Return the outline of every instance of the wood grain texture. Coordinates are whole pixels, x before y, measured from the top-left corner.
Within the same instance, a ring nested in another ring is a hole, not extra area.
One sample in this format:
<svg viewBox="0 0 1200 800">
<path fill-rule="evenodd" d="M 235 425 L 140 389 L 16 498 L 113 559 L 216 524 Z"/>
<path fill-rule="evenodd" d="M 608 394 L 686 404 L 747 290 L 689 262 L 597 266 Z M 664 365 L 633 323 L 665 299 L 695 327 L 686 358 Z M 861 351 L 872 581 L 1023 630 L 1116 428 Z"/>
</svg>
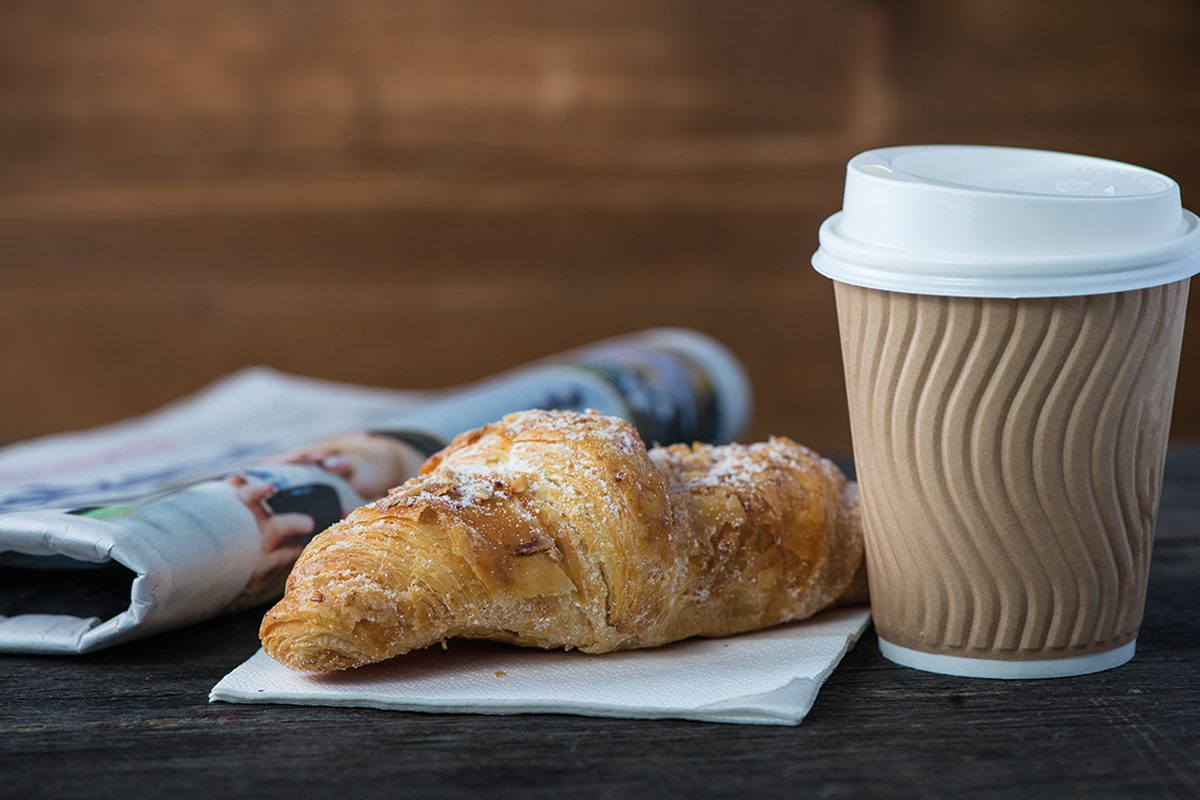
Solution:
<svg viewBox="0 0 1200 800">
<path fill-rule="evenodd" d="M 486 797 L 896 797 L 1195 797 L 1200 791 L 1200 683 L 1193 665 L 1200 656 L 1200 612 L 1193 600 L 1200 569 L 1200 447 L 1176 447 L 1170 455 L 1145 619 L 1135 660 L 1118 670 L 1073 679 L 1019 682 L 956 679 L 905 670 L 883 660 L 869 631 L 825 685 L 810 716 L 797 728 L 612 720 L 540 715 L 501 717 L 420 714 L 353 709 L 207 704 L 207 692 L 216 681 L 255 650 L 260 609 L 89 656 L 74 658 L 3 656 L 0 674 L 0 763 L 5 764 L 4 796 L 168 796 L 176 798 L 224 796 Z"/>
<path fill-rule="evenodd" d="M 399 387 L 435 387 L 466 380 L 597 338 L 657 324 L 691 325 L 727 341 L 747 365 L 761 401 L 752 436 L 784 433 L 824 450 L 847 450 L 849 438 L 831 288 L 807 266 L 820 220 L 839 205 L 844 161 L 866 146 L 922 141 L 969 141 L 1066 149 L 1140 162 L 1178 178 L 1188 199 L 1200 180 L 1193 141 L 1200 128 L 1200 8 L 1184 0 L 1096 0 L 1086 10 L 1028 0 L 873 0 L 739 3 L 435 0 L 316 2 L 13 0 L 0 6 L 0 306 L 1 442 L 108 421 L 154 407 L 241 365 L 260 363 L 322 377 Z M 1200 434 L 1200 312 L 1191 313 L 1173 435 Z"/>
</svg>

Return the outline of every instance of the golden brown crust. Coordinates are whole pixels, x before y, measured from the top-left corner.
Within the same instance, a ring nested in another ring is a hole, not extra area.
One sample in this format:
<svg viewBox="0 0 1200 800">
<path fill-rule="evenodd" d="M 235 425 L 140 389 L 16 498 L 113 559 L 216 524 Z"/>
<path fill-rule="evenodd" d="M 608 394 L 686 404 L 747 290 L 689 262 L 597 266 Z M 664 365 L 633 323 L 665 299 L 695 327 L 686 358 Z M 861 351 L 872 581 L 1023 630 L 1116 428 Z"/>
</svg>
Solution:
<svg viewBox="0 0 1200 800">
<path fill-rule="evenodd" d="M 688 555 L 688 595 L 681 597 L 674 614 L 673 639 L 696 635 L 718 636 L 807 617 L 833 604 L 851 581 L 862 560 L 862 536 L 857 514 L 857 501 L 840 470 L 826 459 L 786 438 L 774 437 L 762 444 L 715 446 L 696 444 L 652 449 L 651 458 L 669 480 L 673 512 Z"/>
<path fill-rule="evenodd" d="M 463 435 L 425 464 L 420 475 L 313 539 L 289 576 L 286 595 L 265 617 L 260 631 L 266 652 L 291 668 L 322 672 L 373 662 L 454 637 L 490 639 L 546 648 L 576 648 L 593 653 L 663 644 L 696 635 L 724 635 L 805 617 L 833 603 L 850 583 L 863 558 L 853 487 L 830 462 L 784 438 L 749 446 L 676 445 L 648 452 L 629 423 L 593 412 L 522 412 Z"/>
</svg>

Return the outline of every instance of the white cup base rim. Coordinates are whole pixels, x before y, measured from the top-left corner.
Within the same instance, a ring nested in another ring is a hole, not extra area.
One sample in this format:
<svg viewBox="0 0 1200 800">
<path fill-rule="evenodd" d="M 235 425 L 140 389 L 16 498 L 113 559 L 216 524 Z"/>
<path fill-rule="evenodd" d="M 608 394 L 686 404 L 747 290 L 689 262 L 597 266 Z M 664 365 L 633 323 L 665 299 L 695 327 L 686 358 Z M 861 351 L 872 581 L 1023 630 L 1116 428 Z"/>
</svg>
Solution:
<svg viewBox="0 0 1200 800">
<path fill-rule="evenodd" d="M 962 677 L 1013 680 L 1057 678 L 1090 674 L 1121 666 L 1133 658 L 1136 648 L 1136 639 L 1114 649 L 1098 653 L 1056 659 L 1010 660 L 965 657 L 923 652 L 891 643 L 879 636 L 879 645 L 882 655 L 896 664 L 923 671 Z"/>
</svg>

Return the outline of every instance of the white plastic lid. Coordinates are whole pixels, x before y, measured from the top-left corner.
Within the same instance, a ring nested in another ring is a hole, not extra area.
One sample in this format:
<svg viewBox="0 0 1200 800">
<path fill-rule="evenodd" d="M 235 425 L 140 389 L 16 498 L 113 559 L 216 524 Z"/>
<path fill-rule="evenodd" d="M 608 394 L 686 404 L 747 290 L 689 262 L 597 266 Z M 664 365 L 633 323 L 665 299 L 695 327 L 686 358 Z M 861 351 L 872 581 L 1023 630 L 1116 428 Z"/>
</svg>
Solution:
<svg viewBox="0 0 1200 800">
<path fill-rule="evenodd" d="M 1098 294 L 1150 287 L 1188 278 L 1200 271 L 1200 224 L 1194 214 L 1182 209 L 1178 184 L 1160 173 L 1124 163 L 1073 154 L 1017 148 L 951 145 L 891 147 L 860 153 L 848 163 L 843 210 L 828 218 L 820 228 L 820 247 L 811 260 L 817 272 L 840 282 L 899 292 L 940 295 L 1013 298 Z"/>
</svg>

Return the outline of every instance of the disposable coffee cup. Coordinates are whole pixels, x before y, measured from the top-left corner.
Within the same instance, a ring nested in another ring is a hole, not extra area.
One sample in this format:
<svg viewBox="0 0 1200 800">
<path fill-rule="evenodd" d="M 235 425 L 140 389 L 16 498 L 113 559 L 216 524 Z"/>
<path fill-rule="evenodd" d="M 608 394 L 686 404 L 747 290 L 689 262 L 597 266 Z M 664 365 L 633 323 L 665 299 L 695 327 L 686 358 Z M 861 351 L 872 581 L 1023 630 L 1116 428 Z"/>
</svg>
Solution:
<svg viewBox="0 0 1200 800">
<path fill-rule="evenodd" d="M 1164 175 L 1132 165 L 1077 155 L 1024 149 L 964 146 L 915 146 L 866 151 L 849 161 L 843 210 L 824 222 L 813 267 L 834 281 L 856 463 L 862 498 L 872 610 L 882 653 L 896 663 L 937 673 L 988 678 L 1046 678 L 1084 674 L 1119 666 L 1132 658 L 1142 617 L 1190 277 L 1200 271 L 1200 227 L 1196 216 L 1182 208 L 1177 184 Z"/>
</svg>

